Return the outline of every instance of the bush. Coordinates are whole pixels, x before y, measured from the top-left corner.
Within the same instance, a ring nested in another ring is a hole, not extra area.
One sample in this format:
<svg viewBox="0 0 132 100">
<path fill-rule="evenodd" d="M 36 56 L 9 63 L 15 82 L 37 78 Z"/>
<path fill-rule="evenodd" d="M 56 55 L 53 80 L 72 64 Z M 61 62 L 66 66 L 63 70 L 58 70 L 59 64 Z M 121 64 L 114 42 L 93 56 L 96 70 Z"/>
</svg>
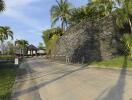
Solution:
<svg viewBox="0 0 132 100">
<path fill-rule="evenodd" d="M 5 56 L 0 56 L 0 60 L 14 60 L 16 58 L 14 56 L 10 56 L 10 55 L 7 56 L 3 55 Z"/>
</svg>

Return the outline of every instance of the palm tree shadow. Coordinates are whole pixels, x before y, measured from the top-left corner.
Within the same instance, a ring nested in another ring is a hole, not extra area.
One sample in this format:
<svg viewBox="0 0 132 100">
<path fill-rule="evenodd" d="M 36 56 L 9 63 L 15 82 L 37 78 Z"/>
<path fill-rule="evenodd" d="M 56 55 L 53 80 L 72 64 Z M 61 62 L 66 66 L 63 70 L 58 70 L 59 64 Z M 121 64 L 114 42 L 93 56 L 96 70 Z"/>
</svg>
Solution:
<svg viewBox="0 0 132 100">
<path fill-rule="evenodd" d="M 110 91 L 108 88 L 99 95 L 96 100 L 123 100 L 123 96 L 125 85 L 126 76 L 127 70 L 127 55 L 126 57 L 125 55 L 124 60 L 120 74 L 117 82 L 116 85 L 111 88 L 110 87 Z"/>
<path fill-rule="evenodd" d="M 42 87 L 48 86 L 47 85 L 52 83 L 67 76 L 78 71 L 88 69 L 85 64 L 84 66 L 80 67 L 77 69 L 68 71 L 63 73 L 63 74 L 52 79 L 39 84 L 28 88 L 17 92 L 13 93 L 12 98 L 16 98 L 22 95 L 29 93 L 33 91 L 36 91 Z M 58 74 L 59 74 L 59 73 L 58 72 Z"/>
</svg>

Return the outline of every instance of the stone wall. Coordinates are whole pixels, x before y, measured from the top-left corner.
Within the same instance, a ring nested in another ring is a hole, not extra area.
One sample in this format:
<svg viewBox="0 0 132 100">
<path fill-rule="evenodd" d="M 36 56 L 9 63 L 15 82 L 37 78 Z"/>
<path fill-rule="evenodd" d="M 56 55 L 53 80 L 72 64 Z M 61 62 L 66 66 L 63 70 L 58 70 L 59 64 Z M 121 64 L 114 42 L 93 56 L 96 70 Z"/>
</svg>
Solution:
<svg viewBox="0 0 132 100">
<path fill-rule="evenodd" d="M 96 60 L 100 60 L 109 59 L 113 57 L 117 52 L 117 48 L 115 48 L 117 43 L 116 38 L 117 37 L 116 35 L 118 32 L 116 28 L 115 29 L 115 24 L 113 19 L 112 16 L 109 16 L 95 22 L 91 21 L 90 21 L 86 19 L 82 22 L 70 28 L 59 40 L 56 44 L 56 48 L 52 51 L 53 58 L 56 59 L 64 61 L 67 59 L 71 62 L 77 63 L 78 62 L 86 62 Z"/>
</svg>

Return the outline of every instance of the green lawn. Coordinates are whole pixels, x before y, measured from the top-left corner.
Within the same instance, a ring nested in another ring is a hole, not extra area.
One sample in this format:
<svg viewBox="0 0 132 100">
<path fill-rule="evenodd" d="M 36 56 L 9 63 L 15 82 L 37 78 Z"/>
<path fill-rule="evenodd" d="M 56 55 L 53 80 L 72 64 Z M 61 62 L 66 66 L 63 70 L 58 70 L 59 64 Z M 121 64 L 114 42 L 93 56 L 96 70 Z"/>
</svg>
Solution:
<svg viewBox="0 0 132 100">
<path fill-rule="evenodd" d="M 12 86 L 13 86 L 15 80 L 17 67 L 13 65 L 15 64 L 12 63 L 0 63 L 0 100 L 7 100 L 10 95 Z"/>
<path fill-rule="evenodd" d="M 92 62 L 91 65 L 95 65 L 99 67 L 101 66 L 104 67 L 113 67 L 118 68 L 116 67 L 120 68 L 123 67 L 124 61 L 125 60 L 124 57 L 117 57 L 115 58 L 114 58 L 110 60 L 106 60 L 98 62 Z M 131 61 L 129 57 L 127 60 L 127 64 L 124 65 L 128 67 L 128 68 L 132 68 L 132 59 Z"/>
</svg>

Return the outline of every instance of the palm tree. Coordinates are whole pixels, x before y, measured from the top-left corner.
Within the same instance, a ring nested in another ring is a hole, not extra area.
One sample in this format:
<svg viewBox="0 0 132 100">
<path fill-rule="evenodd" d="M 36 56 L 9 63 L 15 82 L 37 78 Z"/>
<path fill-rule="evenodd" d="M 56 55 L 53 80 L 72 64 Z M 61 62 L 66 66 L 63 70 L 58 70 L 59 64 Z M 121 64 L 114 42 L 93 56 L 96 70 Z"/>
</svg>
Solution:
<svg viewBox="0 0 132 100">
<path fill-rule="evenodd" d="M 6 27 L 0 26 L 0 39 L 2 52 L 3 55 L 3 50 L 2 46 L 3 48 L 3 43 L 4 41 L 9 39 L 10 36 L 12 40 L 13 38 L 13 33 L 10 28 L 11 27 L 5 26 Z"/>
<path fill-rule="evenodd" d="M 10 36 L 12 40 L 13 38 L 13 31 L 11 31 L 10 27 L 6 26 L 0 26 L 0 41 L 3 42 L 5 41 L 3 40 L 7 40 Z"/>
<path fill-rule="evenodd" d="M 5 4 L 3 0 L 0 0 L 0 12 L 4 10 L 5 10 Z"/>
<path fill-rule="evenodd" d="M 99 17 L 102 17 L 107 16 L 112 13 L 113 10 L 116 6 L 116 1 L 114 0 L 90 0 L 90 4 L 89 2 L 90 5 L 89 5 L 92 12 L 98 14 L 95 16 Z"/>
<path fill-rule="evenodd" d="M 53 5 L 51 9 L 51 16 L 52 26 L 51 24 L 52 28 L 57 22 L 57 21 L 61 20 L 61 27 L 64 31 L 67 25 L 67 19 L 69 16 L 69 11 L 71 7 L 71 4 L 66 0 L 59 0 L 61 1 L 56 0 L 57 5 Z"/>
<path fill-rule="evenodd" d="M 28 44 L 29 44 L 28 41 L 24 40 L 16 40 L 15 43 L 15 45 L 21 50 L 20 53 L 23 54 L 24 57 L 25 50 Z"/>
<path fill-rule="evenodd" d="M 100 17 L 104 16 L 108 16 L 107 15 L 111 14 L 112 11 L 114 11 L 114 15 L 116 15 L 116 22 L 119 27 L 123 27 L 123 25 L 127 22 L 128 22 L 131 30 L 131 34 L 132 32 L 132 25 L 130 17 L 132 16 L 132 0 L 90 0 L 91 5 L 91 9 L 95 11 L 95 12 L 99 12 L 99 14 L 103 15 Z"/>
<path fill-rule="evenodd" d="M 117 15 L 116 19 L 117 17 L 116 22 L 119 27 L 123 27 L 124 24 L 127 23 L 129 24 L 131 32 L 132 34 L 132 24 L 131 20 L 132 12 L 132 1 L 130 0 L 126 0 L 122 1 L 122 0 L 118 3 L 121 5 L 121 8 L 118 8 L 116 11 L 116 17 Z"/>
<path fill-rule="evenodd" d="M 15 43 L 15 45 L 17 45 L 21 47 L 24 47 L 28 45 L 28 41 L 26 40 L 16 40 Z"/>
</svg>

